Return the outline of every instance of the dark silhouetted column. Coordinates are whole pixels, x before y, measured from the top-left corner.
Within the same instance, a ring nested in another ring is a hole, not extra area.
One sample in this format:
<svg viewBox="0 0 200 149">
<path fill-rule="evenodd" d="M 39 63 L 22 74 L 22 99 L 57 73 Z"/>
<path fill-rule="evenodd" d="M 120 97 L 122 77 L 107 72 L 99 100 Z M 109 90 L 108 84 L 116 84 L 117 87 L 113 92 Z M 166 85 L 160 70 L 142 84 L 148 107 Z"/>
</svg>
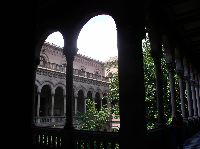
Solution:
<svg viewBox="0 0 200 149">
<path fill-rule="evenodd" d="M 172 113 L 172 117 L 175 117 L 176 109 L 175 88 L 175 79 L 174 77 L 175 73 L 175 69 L 174 71 L 175 67 L 174 54 L 174 48 L 173 48 L 171 43 L 166 35 L 164 35 L 162 39 L 163 39 L 163 45 L 165 53 L 166 63 L 167 63 L 167 67 L 169 74 L 170 90 L 171 107 Z"/>
<path fill-rule="evenodd" d="M 191 90 L 190 80 L 189 71 L 189 66 L 187 61 L 185 57 L 184 57 L 183 61 L 184 69 L 184 74 L 186 86 L 187 99 L 188 105 L 188 114 L 189 118 L 192 118 L 193 114 L 192 109 L 193 111 L 192 106 Z"/>
<path fill-rule="evenodd" d="M 190 75 L 191 81 L 190 79 L 191 83 L 191 90 L 192 94 L 193 108 L 193 113 L 194 111 L 193 116 L 195 119 L 197 116 L 197 104 L 195 90 L 195 86 L 194 75 L 193 70 L 191 64 L 190 66 Z"/>
<path fill-rule="evenodd" d="M 183 72 L 184 74 L 183 69 L 183 65 L 180 51 L 178 51 L 180 50 L 176 48 L 175 51 L 176 67 L 176 71 L 179 78 L 178 77 L 179 84 L 180 94 L 181 106 L 181 110 L 182 116 L 185 120 L 186 116 L 185 103 L 185 90 L 183 76 Z"/>
</svg>

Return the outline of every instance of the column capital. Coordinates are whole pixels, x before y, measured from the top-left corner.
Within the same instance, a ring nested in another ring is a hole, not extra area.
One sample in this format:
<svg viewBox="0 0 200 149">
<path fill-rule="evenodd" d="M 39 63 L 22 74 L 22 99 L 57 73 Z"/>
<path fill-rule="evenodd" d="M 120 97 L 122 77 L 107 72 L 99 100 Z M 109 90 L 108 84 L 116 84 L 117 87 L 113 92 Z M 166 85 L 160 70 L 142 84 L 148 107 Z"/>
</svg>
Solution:
<svg viewBox="0 0 200 149">
<path fill-rule="evenodd" d="M 76 48 L 65 48 L 64 46 L 63 52 L 67 60 L 71 59 L 74 60 L 74 58 L 78 51 L 78 48 L 74 47 Z"/>
</svg>

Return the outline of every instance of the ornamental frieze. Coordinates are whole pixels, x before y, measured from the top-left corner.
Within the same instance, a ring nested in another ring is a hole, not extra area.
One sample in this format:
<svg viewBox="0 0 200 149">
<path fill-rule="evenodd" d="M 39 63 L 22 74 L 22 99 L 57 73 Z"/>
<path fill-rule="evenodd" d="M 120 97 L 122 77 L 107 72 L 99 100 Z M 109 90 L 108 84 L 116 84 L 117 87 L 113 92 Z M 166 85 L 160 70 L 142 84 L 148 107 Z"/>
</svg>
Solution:
<svg viewBox="0 0 200 149">
<path fill-rule="evenodd" d="M 36 74 L 39 75 L 47 76 L 51 78 L 66 79 L 66 74 L 62 72 L 58 72 L 50 70 L 39 68 L 38 67 Z M 73 81 L 80 82 L 88 84 L 92 84 L 94 85 L 108 87 L 109 85 L 109 83 L 100 81 L 98 80 L 94 80 L 90 78 L 83 77 L 77 76 L 74 75 L 73 77 Z"/>
</svg>

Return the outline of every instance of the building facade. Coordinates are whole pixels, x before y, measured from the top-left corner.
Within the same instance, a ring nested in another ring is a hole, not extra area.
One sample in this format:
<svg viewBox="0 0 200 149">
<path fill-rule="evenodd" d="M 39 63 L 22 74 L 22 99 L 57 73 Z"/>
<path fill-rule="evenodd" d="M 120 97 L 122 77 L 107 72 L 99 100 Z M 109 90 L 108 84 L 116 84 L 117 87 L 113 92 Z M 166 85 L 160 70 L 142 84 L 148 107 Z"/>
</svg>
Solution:
<svg viewBox="0 0 200 149">
<path fill-rule="evenodd" d="M 62 48 L 50 43 L 45 42 L 42 47 L 40 54 L 40 64 L 39 64 L 36 72 L 35 91 L 35 117 L 34 119 L 37 126 L 64 126 L 66 111 L 66 103 L 67 105 L 66 96 L 67 93 L 66 88 L 66 67 L 67 63 Z M 105 64 L 99 61 L 80 54 L 76 54 L 73 64 L 73 91 L 74 95 L 73 106 L 73 113 L 74 117 L 78 112 L 86 112 L 86 99 L 90 98 L 94 100 L 96 105 L 95 105 L 98 110 L 104 105 L 109 105 L 106 96 L 109 89 L 109 78 L 106 71 Z"/>
</svg>

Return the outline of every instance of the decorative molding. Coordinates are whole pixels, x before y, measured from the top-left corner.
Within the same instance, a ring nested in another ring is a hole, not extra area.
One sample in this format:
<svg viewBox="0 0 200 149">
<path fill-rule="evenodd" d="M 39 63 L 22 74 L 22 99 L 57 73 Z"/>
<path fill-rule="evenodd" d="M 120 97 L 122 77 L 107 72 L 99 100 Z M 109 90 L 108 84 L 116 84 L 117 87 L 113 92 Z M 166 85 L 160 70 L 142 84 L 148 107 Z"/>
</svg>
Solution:
<svg viewBox="0 0 200 149">
<path fill-rule="evenodd" d="M 38 68 L 36 74 L 39 75 L 47 76 L 51 78 L 67 79 L 66 78 L 66 74 L 64 72 L 60 72 L 56 71 L 43 68 Z M 107 82 L 103 81 L 90 78 L 82 77 L 74 75 L 73 76 L 73 81 L 80 82 L 84 83 L 89 84 L 100 86 L 109 87 L 109 82 Z"/>
<path fill-rule="evenodd" d="M 77 62 L 83 63 L 84 65 L 93 66 L 99 68 L 103 67 L 104 66 L 104 62 L 100 61 L 95 59 L 79 53 L 77 53 L 74 58 L 74 61 Z M 43 53 L 45 51 L 53 55 L 57 55 L 63 57 L 63 56 L 65 57 L 63 52 L 63 48 L 56 45 L 48 42 L 44 42 L 43 47 L 42 45 L 42 49 Z"/>
</svg>

